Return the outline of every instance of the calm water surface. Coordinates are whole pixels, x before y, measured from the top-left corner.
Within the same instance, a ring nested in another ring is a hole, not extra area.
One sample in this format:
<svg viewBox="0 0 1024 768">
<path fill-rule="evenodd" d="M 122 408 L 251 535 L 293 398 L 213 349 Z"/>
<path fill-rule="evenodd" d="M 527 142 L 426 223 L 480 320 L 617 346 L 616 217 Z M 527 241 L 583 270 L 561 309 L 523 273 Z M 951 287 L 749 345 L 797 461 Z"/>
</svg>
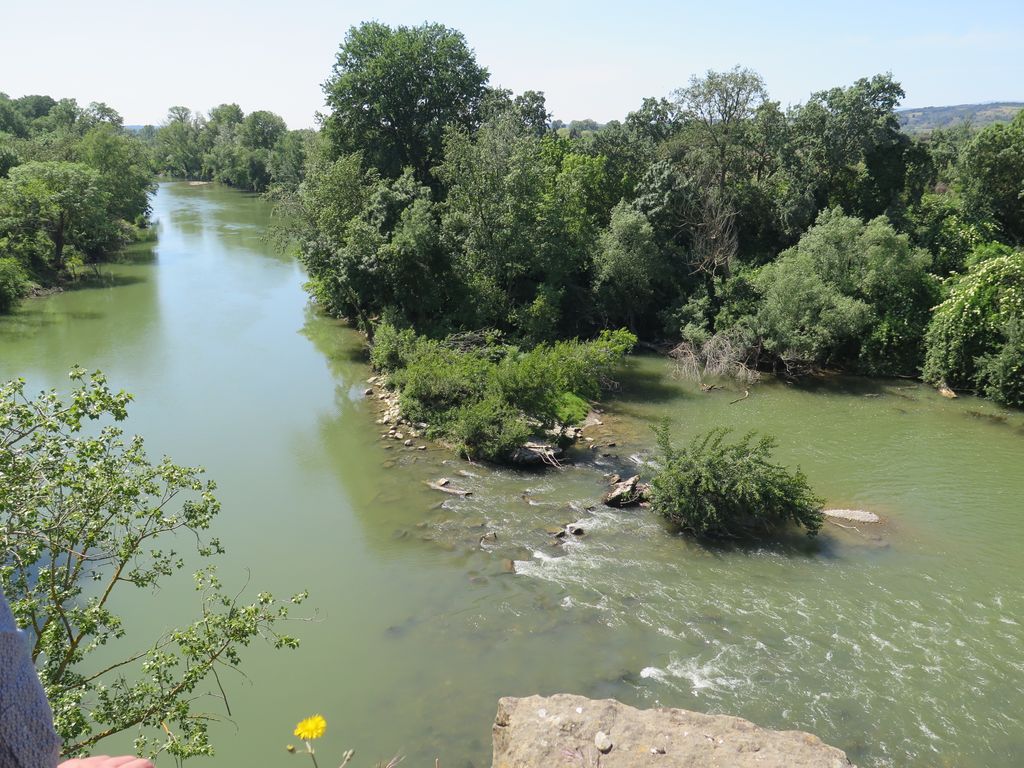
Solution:
<svg viewBox="0 0 1024 768">
<path fill-rule="evenodd" d="M 286 595 L 308 587 L 312 596 L 289 630 L 303 637 L 299 652 L 277 652 L 259 644 L 250 649 L 242 677 L 229 680 L 231 714 L 213 727 L 218 766 L 229 768 L 294 762 L 284 751 L 297 719 L 321 711 L 330 723 L 319 750 L 328 759 L 353 746 L 363 765 L 401 751 L 410 765 L 485 766 L 490 764 L 490 725 L 498 696 L 567 691 L 644 706 L 667 705 L 740 715 L 770 727 L 805 729 L 842 748 L 861 766 L 1003 766 L 1024 763 L 1024 536 L 1024 416 L 966 397 L 952 403 L 911 382 L 839 381 L 810 390 L 764 383 L 738 404 L 736 391 L 700 392 L 676 378 L 663 359 L 633 359 L 594 437 L 617 445 L 583 452 L 577 465 L 539 475 L 465 465 L 441 450 L 409 451 L 379 438 L 375 412 L 362 395 L 368 373 L 357 335 L 308 308 L 301 269 L 263 241 L 271 210 L 261 200 L 218 187 L 161 184 L 154 203 L 160 240 L 134 251 L 131 263 L 106 268 L 106 284 L 29 302 L 12 317 L 0 319 L 0 377 L 24 376 L 33 388 L 66 387 L 66 371 L 75 363 L 104 370 L 113 383 L 136 394 L 129 430 L 145 434 L 151 454 L 205 466 L 219 484 L 223 510 L 216 529 L 229 550 L 220 567 L 226 583 Z M 679 440 L 718 424 L 776 434 L 780 459 L 801 466 L 830 505 L 872 508 L 886 523 L 846 530 L 829 524 L 817 544 L 709 551 L 673 535 L 649 512 L 590 510 L 602 491 L 602 473 L 634 468 L 650 448 L 649 424 L 665 417 Z M 131 625 L 152 634 L 195 608 L 193 592 L 170 586 L 123 604 Z M 461 500 L 431 491 L 422 481 L 448 475 L 475 493 Z M 587 535 L 556 547 L 544 528 L 581 519 Z M 517 574 L 505 573 L 505 559 L 517 560 Z"/>
</svg>

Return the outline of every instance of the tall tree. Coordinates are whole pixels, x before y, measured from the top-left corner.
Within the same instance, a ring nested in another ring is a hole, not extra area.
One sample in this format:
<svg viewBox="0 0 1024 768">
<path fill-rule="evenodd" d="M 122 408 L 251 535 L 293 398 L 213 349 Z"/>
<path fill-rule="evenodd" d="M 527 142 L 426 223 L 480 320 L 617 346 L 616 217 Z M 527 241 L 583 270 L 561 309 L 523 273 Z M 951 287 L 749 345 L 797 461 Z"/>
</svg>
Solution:
<svg viewBox="0 0 1024 768">
<path fill-rule="evenodd" d="M 432 182 L 432 168 L 441 161 L 444 132 L 448 125 L 470 128 L 476 125 L 489 73 L 479 65 L 461 33 L 438 24 L 393 28 L 374 21 L 349 29 L 330 77 L 323 86 L 331 113 L 323 124 L 336 156 L 356 151 L 363 152 L 364 161 L 387 176 L 396 177 L 407 167 L 411 167 L 421 182 Z"/>
<path fill-rule="evenodd" d="M 50 251 L 42 267 L 59 274 L 67 265 L 67 249 L 73 248 L 87 255 L 95 254 L 117 241 L 118 233 L 107 213 L 109 197 L 101 185 L 99 173 L 83 164 L 50 161 L 25 163 L 12 169 L 7 180 L 0 180 L 0 235 L 16 241 L 36 242 L 38 233 L 43 233 L 50 243 Z"/>
</svg>

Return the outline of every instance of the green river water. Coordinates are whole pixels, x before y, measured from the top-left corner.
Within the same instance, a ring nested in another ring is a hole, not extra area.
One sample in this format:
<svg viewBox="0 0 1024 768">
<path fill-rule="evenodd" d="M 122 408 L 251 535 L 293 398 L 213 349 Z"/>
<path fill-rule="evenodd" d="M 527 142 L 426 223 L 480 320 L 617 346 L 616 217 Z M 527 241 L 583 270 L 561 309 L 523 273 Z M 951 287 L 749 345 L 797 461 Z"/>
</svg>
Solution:
<svg viewBox="0 0 1024 768">
<path fill-rule="evenodd" d="M 467 465 L 443 450 L 412 451 L 380 438 L 376 411 L 362 395 L 368 373 L 358 335 L 309 308 L 300 267 L 264 242 L 270 210 L 262 200 L 215 186 L 162 183 L 153 203 L 160 239 L 132 251 L 130 262 L 104 268 L 104 284 L 27 302 L 12 317 L 0 318 L 0 377 L 24 376 L 32 389 L 64 387 L 72 363 L 104 370 L 113 384 L 136 394 L 128 429 L 145 435 L 150 454 L 206 466 L 224 505 L 215 529 L 228 549 L 220 568 L 226 583 L 286 596 L 307 587 L 312 595 L 288 630 L 303 638 L 298 652 L 250 647 L 242 677 L 225 678 L 232 712 L 214 727 L 215 765 L 236 768 L 295 763 L 283 750 L 298 719 L 320 711 L 330 724 L 318 747 L 324 764 L 354 746 L 359 766 L 401 752 L 407 765 L 458 768 L 490 765 L 490 726 L 499 696 L 562 692 L 739 715 L 769 727 L 806 729 L 844 750 L 860 766 L 1003 766 L 1024 764 L 1024 535 L 1024 416 L 969 397 L 947 402 L 917 383 L 843 380 L 802 389 L 764 382 L 738 404 L 736 391 L 702 392 L 673 376 L 668 361 L 642 356 L 631 360 L 594 436 L 616 446 L 585 452 L 566 469 L 527 474 Z M 802 468 L 830 506 L 867 508 L 882 514 L 885 523 L 852 531 L 828 524 L 818 542 L 747 549 L 706 549 L 672 534 L 648 511 L 586 510 L 599 500 L 604 473 L 632 468 L 651 449 L 650 423 L 668 417 L 679 440 L 716 424 L 775 434 L 779 459 Z M 131 632 L 152 635 L 196 606 L 189 588 L 167 586 L 124 603 Z M 581 520 L 587 535 L 556 547 L 544 527 Z M 445 474 L 475 493 L 464 499 L 433 492 L 424 482 Z M 505 572 L 504 560 L 517 560 L 515 574 Z"/>
</svg>

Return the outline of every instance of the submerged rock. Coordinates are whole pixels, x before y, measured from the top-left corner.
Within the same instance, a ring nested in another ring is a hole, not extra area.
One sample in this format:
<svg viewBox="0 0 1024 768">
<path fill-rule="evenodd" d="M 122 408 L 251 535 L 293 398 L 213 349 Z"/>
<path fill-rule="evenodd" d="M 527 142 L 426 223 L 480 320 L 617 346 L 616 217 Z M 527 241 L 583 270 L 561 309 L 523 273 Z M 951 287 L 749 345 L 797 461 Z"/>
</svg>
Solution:
<svg viewBox="0 0 1024 768">
<path fill-rule="evenodd" d="M 638 710 L 611 699 L 595 700 L 573 695 L 559 694 L 549 697 L 501 698 L 493 728 L 493 768 L 546 768 L 567 764 L 599 765 L 603 768 L 713 768 L 853 768 L 844 752 L 803 731 L 770 731 L 743 719 L 722 715 L 710 715 L 679 709 Z"/>
<path fill-rule="evenodd" d="M 822 511 L 826 517 L 851 521 L 867 523 L 877 523 L 881 521 L 877 514 L 865 510 L 845 509 L 827 509 Z"/>
</svg>

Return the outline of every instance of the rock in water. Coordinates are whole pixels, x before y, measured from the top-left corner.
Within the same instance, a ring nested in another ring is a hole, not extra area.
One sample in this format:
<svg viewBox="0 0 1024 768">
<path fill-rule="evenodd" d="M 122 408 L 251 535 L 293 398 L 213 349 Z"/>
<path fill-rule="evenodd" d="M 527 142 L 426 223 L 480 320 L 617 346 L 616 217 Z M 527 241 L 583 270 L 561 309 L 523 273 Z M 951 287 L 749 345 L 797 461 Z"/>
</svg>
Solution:
<svg viewBox="0 0 1024 768">
<path fill-rule="evenodd" d="M 853 768 L 845 754 L 810 734 L 797 731 L 782 732 L 765 729 L 743 719 L 722 715 L 709 715 L 678 709 L 639 710 L 612 700 L 593 700 L 573 695 L 559 694 L 549 697 L 501 698 L 493 729 L 493 768 L 546 768 L 570 764 L 569 756 L 594 756 L 595 746 L 600 753 L 598 758 L 601 768 L 828 768 Z"/>
<path fill-rule="evenodd" d="M 634 506 L 648 500 L 650 490 L 648 485 L 639 482 L 639 476 L 634 475 L 628 479 L 615 483 L 611 488 L 602 498 L 603 504 L 613 507 L 625 507 Z"/>
<path fill-rule="evenodd" d="M 877 514 L 865 510 L 843 509 L 827 509 L 822 511 L 826 517 L 866 523 L 877 523 L 881 521 Z"/>
</svg>

